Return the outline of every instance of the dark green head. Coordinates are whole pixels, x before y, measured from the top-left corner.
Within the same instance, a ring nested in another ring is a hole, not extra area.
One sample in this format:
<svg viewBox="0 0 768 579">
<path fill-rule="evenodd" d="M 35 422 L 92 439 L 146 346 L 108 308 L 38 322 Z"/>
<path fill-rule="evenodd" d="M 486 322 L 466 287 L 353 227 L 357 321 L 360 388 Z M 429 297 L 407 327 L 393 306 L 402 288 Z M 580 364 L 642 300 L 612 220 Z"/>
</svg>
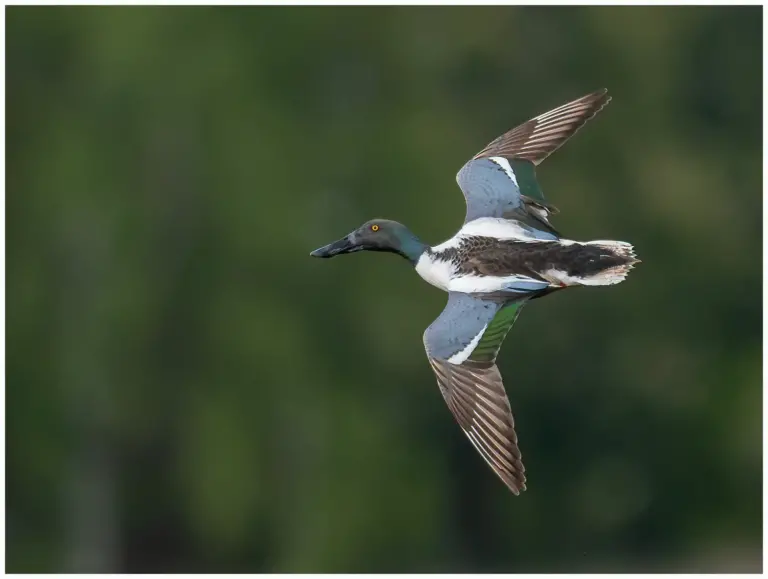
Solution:
<svg viewBox="0 0 768 579">
<path fill-rule="evenodd" d="M 317 257 L 328 258 L 341 254 L 354 252 L 363 250 L 392 252 L 401 255 L 415 264 L 427 247 L 405 226 L 399 222 L 382 219 L 375 219 L 365 223 L 345 237 L 339 240 L 313 251 L 310 255 Z"/>
</svg>

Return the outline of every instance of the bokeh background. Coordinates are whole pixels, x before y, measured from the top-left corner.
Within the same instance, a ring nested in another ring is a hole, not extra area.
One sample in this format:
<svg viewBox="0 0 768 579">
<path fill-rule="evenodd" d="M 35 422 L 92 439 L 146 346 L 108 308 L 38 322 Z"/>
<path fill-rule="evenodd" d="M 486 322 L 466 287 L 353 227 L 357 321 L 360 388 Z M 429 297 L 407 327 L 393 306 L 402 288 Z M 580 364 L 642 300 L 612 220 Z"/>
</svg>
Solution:
<svg viewBox="0 0 768 579">
<path fill-rule="evenodd" d="M 7 233 L 6 552 L 8 571 L 355 572 L 759 571 L 761 567 L 761 103 L 761 7 L 496 7 L 110 7 L 11 7 L 6 10 Z M 603 86 L 615 100 L 538 171 L 547 198 L 562 210 L 554 224 L 569 238 L 631 240 L 643 262 L 621 286 L 557 294 L 526 307 L 500 356 L 529 478 L 529 491 L 512 496 L 462 435 L 445 406 L 423 352 L 422 333 L 443 308 L 446 296 L 417 277 L 406 262 L 388 254 L 360 254 L 329 261 L 311 259 L 307 253 L 377 216 L 401 220 L 433 245 L 452 235 L 463 221 L 464 204 L 453 177 L 464 162 L 497 135 L 528 118 Z"/>
</svg>

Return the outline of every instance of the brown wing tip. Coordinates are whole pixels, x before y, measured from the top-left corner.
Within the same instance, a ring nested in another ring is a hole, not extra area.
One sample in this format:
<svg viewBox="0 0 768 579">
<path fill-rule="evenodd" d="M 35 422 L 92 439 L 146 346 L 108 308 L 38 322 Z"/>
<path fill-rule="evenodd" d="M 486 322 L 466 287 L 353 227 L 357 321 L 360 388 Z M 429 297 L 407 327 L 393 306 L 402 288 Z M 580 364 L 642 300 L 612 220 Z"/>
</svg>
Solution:
<svg viewBox="0 0 768 579">
<path fill-rule="evenodd" d="M 553 109 L 546 111 L 499 136 L 473 157 L 475 159 L 496 156 L 525 159 L 538 165 L 568 140 L 585 124 L 599 113 L 612 99 L 606 88 L 601 88 Z"/>
<path fill-rule="evenodd" d="M 519 473 L 520 478 L 516 478 L 511 480 L 506 480 L 505 477 L 501 477 L 503 481 L 509 489 L 515 496 L 519 496 L 521 492 L 528 490 L 526 484 L 526 479 L 525 474 Z"/>
<path fill-rule="evenodd" d="M 608 94 L 607 88 L 602 88 L 582 98 L 582 100 L 588 101 L 592 101 L 592 107 L 594 111 L 593 116 L 605 107 L 612 100 L 612 96 Z"/>
<path fill-rule="evenodd" d="M 589 105 L 588 109 L 586 109 L 584 117 L 579 126 L 583 125 L 586 121 L 591 119 L 607 105 L 612 100 L 612 96 L 608 94 L 607 88 L 603 88 L 592 92 L 563 106 L 574 105 L 581 102 Z"/>
</svg>

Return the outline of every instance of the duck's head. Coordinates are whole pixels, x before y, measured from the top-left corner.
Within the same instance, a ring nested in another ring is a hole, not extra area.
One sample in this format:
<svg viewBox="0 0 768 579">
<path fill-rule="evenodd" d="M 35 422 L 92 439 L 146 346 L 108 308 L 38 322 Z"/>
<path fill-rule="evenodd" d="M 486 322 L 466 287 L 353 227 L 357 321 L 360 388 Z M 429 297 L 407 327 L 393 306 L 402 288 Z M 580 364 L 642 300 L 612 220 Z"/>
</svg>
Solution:
<svg viewBox="0 0 768 579">
<path fill-rule="evenodd" d="M 313 251 L 310 255 L 315 257 L 328 258 L 341 254 L 354 252 L 363 250 L 393 252 L 401 255 L 414 264 L 427 247 L 404 225 L 398 222 L 384 219 L 374 219 L 365 223 L 343 238 Z"/>
</svg>

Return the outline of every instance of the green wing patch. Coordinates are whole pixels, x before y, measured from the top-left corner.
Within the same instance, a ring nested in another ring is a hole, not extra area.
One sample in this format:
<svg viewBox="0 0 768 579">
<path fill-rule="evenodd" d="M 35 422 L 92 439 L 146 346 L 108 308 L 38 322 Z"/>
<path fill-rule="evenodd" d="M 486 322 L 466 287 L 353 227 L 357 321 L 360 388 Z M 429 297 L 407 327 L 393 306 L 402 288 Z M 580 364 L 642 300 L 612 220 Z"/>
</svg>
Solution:
<svg viewBox="0 0 768 579">
<path fill-rule="evenodd" d="M 501 308 L 487 327 L 482 337 L 470 356 L 470 360 L 481 362 L 494 362 L 504 339 L 516 320 L 522 308 L 526 302 L 522 301 L 509 304 Z"/>
<path fill-rule="evenodd" d="M 546 204 L 545 198 L 536 178 L 535 171 L 535 167 L 533 163 L 529 161 L 517 159 L 508 160 L 516 178 L 521 194 Z"/>
<path fill-rule="evenodd" d="M 526 160 L 512 159 L 510 163 L 515 175 L 521 194 L 523 202 L 522 206 L 504 217 L 517 219 L 533 227 L 544 230 L 559 236 L 557 230 L 549 223 L 548 216 L 559 213 L 557 208 L 545 201 L 543 193 L 536 179 L 534 164 Z"/>
</svg>

